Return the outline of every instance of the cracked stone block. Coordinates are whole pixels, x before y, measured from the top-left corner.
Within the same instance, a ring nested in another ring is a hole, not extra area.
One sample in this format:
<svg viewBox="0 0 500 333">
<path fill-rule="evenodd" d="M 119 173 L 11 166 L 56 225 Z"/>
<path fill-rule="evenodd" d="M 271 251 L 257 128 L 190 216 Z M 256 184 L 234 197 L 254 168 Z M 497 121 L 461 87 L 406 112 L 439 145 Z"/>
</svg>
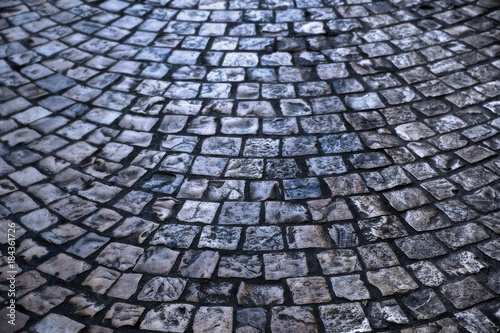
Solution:
<svg viewBox="0 0 500 333">
<path fill-rule="evenodd" d="M 400 266 L 394 267 L 381 269 L 378 271 L 370 271 L 366 273 L 369 283 L 373 285 L 379 289 L 383 296 L 387 296 L 399 293 L 404 294 L 410 291 L 418 288 L 418 286 L 406 271 Z"/>
<path fill-rule="evenodd" d="M 191 201 L 187 200 L 177 215 L 177 219 L 181 221 L 188 222 L 199 222 L 203 223 L 208 224 L 212 222 L 215 216 L 217 210 L 220 204 L 212 202 L 201 202 Z"/>
<path fill-rule="evenodd" d="M 84 294 L 78 294 L 69 300 L 69 304 L 71 304 L 75 309 L 77 314 L 82 316 L 86 316 L 92 318 L 103 309 L 105 308 L 105 305 L 92 299 Z"/>
<path fill-rule="evenodd" d="M 108 296 L 114 297 L 126 300 L 130 298 L 134 294 L 135 294 L 139 283 L 141 278 L 142 278 L 142 274 L 135 274 L 132 273 L 128 274 L 122 274 L 115 283 L 109 290 L 107 293 Z"/>
<path fill-rule="evenodd" d="M 146 283 L 140 293 L 138 294 L 137 299 L 141 301 L 171 302 L 179 299 L 186 285 L 186 281 L 182 279 L 177 278 L 161 277 L 155 277 Z"/>
<path fill-rule="evenodd" d="M 402 297 L 404 303 L 412 312 L 418 319 L 429 319 L 437 316 L 441 314 L 446 312 L 446 308 L 432 289 L 425 289 L 420 291 L 412 293 L 407 296 Z"/>
<path fill-rule="evenodd" d="M 133 270 L 137 272 L 162 275 L 167 275 L 170 271 L 174 265 L 179 254 L 179 252 L 170 249 L 166 247 L 156 246 L 152 246 L 145 250 L 143 254 L 139 258 Z"/>
<path fill-rule="evenodd" d="M 338 333 L 368 332 L 372 330 L 370 326 L 369 322 L 364 313 L 360 303 L 354 302 L 356 303 L 348 303 L 319 306 L 320 317 L 324 325 L 328 332 Z"/>
<path fill-rule="evenodd" d="M 266 280 L 278 280 L 282 278 L 295 277 L 299 277 L 307 275 L 308 269 L 306 260 L 305 253 L 301 252 L 295 252 L 291 253 L 270 253 L 264 254 L 265 276 Z"/>
<path fill-rule="evenodd" d="M 190 250 L 183 255 L 180 263 L 179 270 L 180 274 L 184 277 L 199 278 L 209 279 L 212 275 L 215 269 L 220 257 L 219 253 L 214 251 Z"/>
<path fill-rule="evenodd" d="M 237 296 L 238 304 L 242 305 L 251 306 L 278 305 L 284 303 L 284 290 L 282 286 L 273 286 L 249 284 L 242 282 L 239 287 Z"/>
<path fill-rule="evenodd" d="M 278 307 L 273 307 L 271 317 L 271 328 L 272 332 L 278 332 L 283 333 L 288 332 L 291 330 L 295 330 L 306 333 L 317 333 L 318 331 L 316 320 L 311 307 L 302 307 L 294 306 L 288 307 L 280 306 Z"/>
<path fill-rule="evenodd" d="M 445 285 L 441 287 L 441 291 L 446 298 L 453 303 L 454 306 L 458 309 L 463 309 L 477 304 L 485 301 L 495 297 L 486 289 L 473 277 L 469 276 L 463 280 Z"/>
<path fill-rule="evenodd" d="M 437 180 L 432 180 L 421 184 L 421 186 L 437 199 L 441 200 L 453 197 L 458 193 L 458 188 L 452 184 L 452 183 L 445 179 L 435 179 Z"/>
<path fill-rule="evenodd" d="M 492 187 L 488 186 L 476 191 L 469 195 L 463 197 L 463 199 L 466 203 L 482 212 L 489 212 L 499 209 L 498 204 L 496 199 L 499 195 L 498 190 Z"/>
<path fill-rule="evenodd" d="M 233 180 L 221 181 L 211 180 L 209 183 L 208 188 L 206 192 L 206 198 L 213 201 L 234 200 L 243 200 L 244 195 L 245 181 L 241 180 Z"/>
<path fill-rule="evenodd" d="M 408 268 L 413 271 L 414 275 L 425 285 L 431 287 L 436 287 L 440 285 L 447 280 L 445 277 L 431 262 L 427 261 L 419 261 L 419 262 L 409 265 L 408 264 Z"/>
<path fill-rule="evenodd" d="M 140 324 L 140 329 L 147 330 L 156 330 L 164 332 L 184 332 L 187 328 L 190 322 L 194 312 L 195 306 L 188 304 L 167 304 L 165 303 L 154 309 L 147 312 L 145 317 Z"/>
<path fill-rule="evenodd" d="M 338 247 L 342 248 L 351 247 L 357 246 L 359 243 L 357 235 L 351 223 L 347 223 L 345 224 L 336 224 L 332 225 L 329 229 L 329 234 L 331 238 L 335 243 Z"/>
</svg>

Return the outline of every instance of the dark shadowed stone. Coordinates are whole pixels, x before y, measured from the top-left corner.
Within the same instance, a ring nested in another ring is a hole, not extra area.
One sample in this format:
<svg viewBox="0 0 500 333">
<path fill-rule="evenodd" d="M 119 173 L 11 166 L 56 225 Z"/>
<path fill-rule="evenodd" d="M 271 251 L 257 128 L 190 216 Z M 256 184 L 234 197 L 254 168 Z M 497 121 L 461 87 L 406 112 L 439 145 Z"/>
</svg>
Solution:
<svg viewBox="0 0 500 333">
<path fill-rule="evenodd" d="M 409 308 L 418 319 L 429 319 L 439 315 L 447 311 L 446 309 L 433 290 L 429 289 L 424 289 L 426 290 L 419 291 L 403 297 L 403 301 L 405 305 Z"/>
<path fill-rule="evenodd" d="M 395 240 L 396 245 L 411 259 L 423 259 L 432 258 L 438 256 L 443 255 L 447 253 L 446 249 L 438 242 L 435 240 L 431 234 L 423 234 L 419 235 L 411 236 Z"/>
</svg>

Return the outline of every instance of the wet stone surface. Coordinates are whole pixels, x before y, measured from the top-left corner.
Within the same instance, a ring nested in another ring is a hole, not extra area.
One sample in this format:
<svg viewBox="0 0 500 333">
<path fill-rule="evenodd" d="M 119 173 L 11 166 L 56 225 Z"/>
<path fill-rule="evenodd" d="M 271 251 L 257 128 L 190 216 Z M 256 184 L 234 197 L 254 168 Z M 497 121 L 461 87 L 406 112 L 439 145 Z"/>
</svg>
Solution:
<svg viewBox="0 0 500 333">
<path fill-rule="evenodd" d="M 0 4 L 0 245 L 0 314 L 7 314 L 10 299 L 7 275 L 16 270 L 16 328 L 0 322 L 0 332 L 271 332 L 405 332 L 498 332 L 500 183 L 500 118 L 499 4 L 494 1 L 250 0 L 107 0 L 11 1 Z M 15 264 L 10 267 L 9 230 L 15 225 Z"/>
</svg>

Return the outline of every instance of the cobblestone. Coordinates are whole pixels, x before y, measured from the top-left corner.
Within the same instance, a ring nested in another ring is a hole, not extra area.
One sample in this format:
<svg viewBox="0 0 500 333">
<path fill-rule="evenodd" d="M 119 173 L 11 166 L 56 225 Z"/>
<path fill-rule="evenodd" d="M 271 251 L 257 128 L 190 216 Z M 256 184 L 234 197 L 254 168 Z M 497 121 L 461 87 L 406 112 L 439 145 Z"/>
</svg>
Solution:
<svg viewBox="0 0 500 333">
<path fill-rule="evenodd" d="M 67 0 L 51 2 L 14 0 L 4 4 L 0 24 L 0 228 L 6 236 L 12 222 L 16 227 L 17 300 L 15 329 L 0 323 L 1 332 L 116 332 L 120 331 L 205 332 L 494 332 L 498 331 L 498 220 L 500 125 L 498 39 L 499 7 L 493 0 L 431 2 L 327 0 L 156 0 L 139 3 L 126 0 Z M 3 250 L 0 255 L 1 276 L 7 274 L 9 258 Z M 0 299 L 8 304 L 8 284 L 0 283 Z"/>
</svg>

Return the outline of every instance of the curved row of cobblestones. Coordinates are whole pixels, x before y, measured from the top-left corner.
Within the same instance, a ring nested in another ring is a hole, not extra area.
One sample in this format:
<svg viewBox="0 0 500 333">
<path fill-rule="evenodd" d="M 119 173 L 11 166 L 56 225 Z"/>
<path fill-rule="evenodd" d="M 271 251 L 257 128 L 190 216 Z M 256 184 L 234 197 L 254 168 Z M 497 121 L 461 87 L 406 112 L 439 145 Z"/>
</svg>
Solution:
<svg viewBox="0 0 500 333">
<path fill-rule="evenodd" d="M 493 0 L 420 1 L 320 0 L 154 0 L 139 2 L 120 0 L 7 0 L 0 3 L 0 226 L 5 236 L 11 223 L 16 223 L 16 327 L 5 322 L 7 308 L 1 310 L 0 331 L 11 332 L 274 332 L 474 332 L 499 331 L 500 189 L 500 120 L 500 4 Z M 2 237 L 0 276 L 3 282 L 11 270 L 6 237 Z M 9 281 L 0 285 L 0 300 L 8 304 Z"/>
</svg>

